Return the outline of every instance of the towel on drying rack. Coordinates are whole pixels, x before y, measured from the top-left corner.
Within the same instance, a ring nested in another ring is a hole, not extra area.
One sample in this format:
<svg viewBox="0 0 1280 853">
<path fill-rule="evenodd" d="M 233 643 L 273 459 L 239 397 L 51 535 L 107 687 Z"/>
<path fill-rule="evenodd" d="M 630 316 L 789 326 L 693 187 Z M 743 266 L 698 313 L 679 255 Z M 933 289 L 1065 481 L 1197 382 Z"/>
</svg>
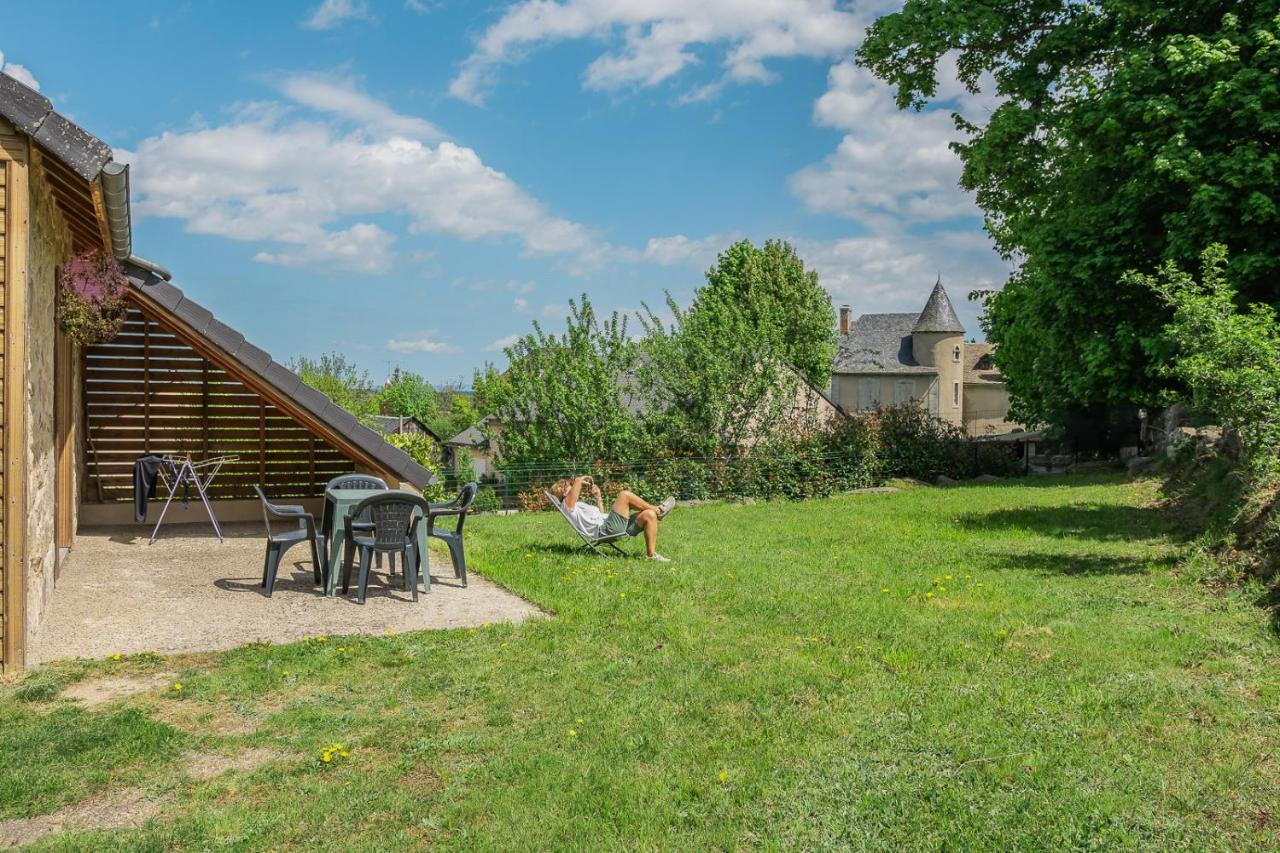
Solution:
<svg viewBox="0 0 1280 853">
<path fill-rule="evenodd" d="M 139 458 L 135 461 L 133 475 L 135 522 L 145 524 L 149 500 L 155 497 L 156 489 L 156 484 L 163 461 L 162 457 L 154 455 L 148 455 Z"/>
</svg>

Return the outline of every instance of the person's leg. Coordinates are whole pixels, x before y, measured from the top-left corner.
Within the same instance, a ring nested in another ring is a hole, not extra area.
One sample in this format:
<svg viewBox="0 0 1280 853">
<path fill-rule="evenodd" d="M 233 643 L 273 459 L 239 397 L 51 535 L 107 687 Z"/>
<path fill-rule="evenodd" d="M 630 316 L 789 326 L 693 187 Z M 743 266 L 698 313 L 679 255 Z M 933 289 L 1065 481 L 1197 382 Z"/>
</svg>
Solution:
<svg viewBox="0 0 1280 853">
<path fill-rule="evenodd" d="M 656 543 L 658 531 L 658 519 L 655 509 L 644 509 L 636 516 L 635 522 L 645 537 L 646 556 L 653 557 L 656 552 Z"/>
<path fill-rule="evenodd" d="M 617 496 L 612 506 L 612 510 L 625 517 L 636 511 L 657 510 L 655 506 L 647 502 L 629 490 L 623 490 Z"/>
</svg>

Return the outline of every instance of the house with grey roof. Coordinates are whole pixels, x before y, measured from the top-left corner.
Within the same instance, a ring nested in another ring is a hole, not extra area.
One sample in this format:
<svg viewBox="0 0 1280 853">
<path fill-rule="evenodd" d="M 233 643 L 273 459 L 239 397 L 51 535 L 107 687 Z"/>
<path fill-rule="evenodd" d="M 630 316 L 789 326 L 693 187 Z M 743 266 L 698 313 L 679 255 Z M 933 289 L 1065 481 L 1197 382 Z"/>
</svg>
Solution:
<svg viewBox="0 0 1280 853">
<path fill-rule="evenodd" d="M 850 305 L 840 308 L 838 348 L 832 364 L 831 398 L 846 411 L 869 411 L 888 406 L 913 403 L 926 407 L 931 415 L 965 429 L 970 435 L 988 435 L 1009 432 L 1017 426 L 1008 420 L 1009 398 L 1004 380 L 992 361 L 993 345 L 966 341 L 964 328 L 943 285 L 939 279 L 920 312 L 863 314 L 854 321 Z"/>
<path fill-rule="evenodd" d="M 80 525 L 133 523 L 133 466 L 140 456 L 152 455 L 224 460 L 218 476 L 205 491 L 223 522 L 263 517 L 253 487 L 318 512 L 330 477 L 355 470 L 373 473 L 388 482 L 422 489 L 434 482 L 433 474 L 315 389 L 171 282 L 168 270 L 133 253 L 128 165 L 115 161 L 112 148 L 56 111 L 47 97 L 0 72 L 0 497 L 0 666 L 6 672 L 23 668 L 27 646 L 46 616 L 66 559 L 75 551 Z M 90 254 L 119 262 L 127 310 L 122 327 L 112 339 L 82 346 L 65 333 L 58 320 L 60 269 L 71 260 Z M 137 559 L 161 561 L 160 553 L 140 550 Z M 171 558 L 159 571 L 180 571 Z"/>
</svg>

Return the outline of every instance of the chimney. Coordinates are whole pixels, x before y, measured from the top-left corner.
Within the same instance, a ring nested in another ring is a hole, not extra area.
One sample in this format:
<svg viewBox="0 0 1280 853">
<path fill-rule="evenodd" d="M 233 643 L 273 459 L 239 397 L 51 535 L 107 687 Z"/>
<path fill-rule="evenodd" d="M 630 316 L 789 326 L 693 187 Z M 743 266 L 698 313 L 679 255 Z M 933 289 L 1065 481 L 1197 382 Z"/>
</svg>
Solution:
<svg viewBox="0 0 1280 853">
<path fill-rule="evenodd" d="M 842 305 L 839 314 L 839 334 L 842 335 L 848 334 L 851 328 L 852 320 L 852 313 L 850 305 Z"/>
</svg>

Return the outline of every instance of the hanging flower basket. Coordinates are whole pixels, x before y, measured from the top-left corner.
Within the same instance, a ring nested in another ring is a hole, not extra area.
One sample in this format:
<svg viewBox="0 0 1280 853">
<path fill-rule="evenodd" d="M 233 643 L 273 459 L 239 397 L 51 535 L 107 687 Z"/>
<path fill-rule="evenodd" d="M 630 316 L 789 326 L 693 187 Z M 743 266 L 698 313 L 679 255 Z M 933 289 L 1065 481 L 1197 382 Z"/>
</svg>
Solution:
<svg viewBox="0 0 1280 853">
<path fill-rule="evenodd" d="M 102 251 L 90 251 L 73 259 L 62 268 L 58 291 L 57 319 L 61 329 L 75 342 L 83 346 L 107 342 L 117 335 L 125 323 L 128 307 L 125 297 L 127 282 L 120 266 L 114 258 Z"/>
</svg>

